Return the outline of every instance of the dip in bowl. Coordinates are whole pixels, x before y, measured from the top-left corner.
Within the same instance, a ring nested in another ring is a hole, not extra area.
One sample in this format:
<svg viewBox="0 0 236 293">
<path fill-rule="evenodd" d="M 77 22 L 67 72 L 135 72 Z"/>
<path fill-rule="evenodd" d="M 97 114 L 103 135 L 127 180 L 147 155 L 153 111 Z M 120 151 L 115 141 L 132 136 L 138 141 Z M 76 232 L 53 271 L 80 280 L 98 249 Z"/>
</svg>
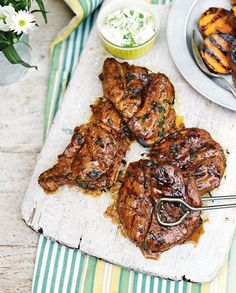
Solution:
<svg viewBox="0 0 236 293">
<path fill-rule="evenodd" d="M 97 26 L 99 34 L 107 50 L 114 56 L 124 59 L 132 59 L 140 57 L 147 53 L 153 46 L 160 26 L 160 22 L 158 16 L 153 14 L 149 5 L 141 1 L 125 1 L 119 0 L 121 1 L 113 1 L 102 8 L 98 17 Z"/>
</svg>

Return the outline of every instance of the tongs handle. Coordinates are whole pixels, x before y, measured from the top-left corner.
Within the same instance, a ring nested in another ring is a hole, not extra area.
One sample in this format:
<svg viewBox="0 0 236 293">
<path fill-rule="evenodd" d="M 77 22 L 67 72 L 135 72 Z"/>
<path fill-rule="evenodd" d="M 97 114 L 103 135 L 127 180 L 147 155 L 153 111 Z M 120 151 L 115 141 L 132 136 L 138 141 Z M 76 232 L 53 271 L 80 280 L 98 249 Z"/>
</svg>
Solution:
<svg viewBox="0 0 236 293">
<path fill-rule="evenodd" d="M 215 205 L 198 207 L 193 207 L 181 199 L 177 198 L 165 197 L 166 198 L 161 198 L 156 204 L 155 208 L 156 216 L 157 220 L 161 225 L 169 227 L 175 226 L 181 224 L 190 213 L 190 211 L 195 211 L 212 210 L 230 208 L 236 207 L 236 203 L 230 204 Z M 161 220 L 160 215 L 160 210 L 162 206 L 163 202 L 164 204 L 165 202 L 170 203 L 179 203 L 184 206 L 187 210 L 179 220 L 174 222 L 165 222 Z M 231 195 L 227 196 L 223 196 L 207 197 L 203 197 L 202 200 L 203 202 L 210 201 L 219 200 L 236 199 L 236 195 Z"/>
</svg>

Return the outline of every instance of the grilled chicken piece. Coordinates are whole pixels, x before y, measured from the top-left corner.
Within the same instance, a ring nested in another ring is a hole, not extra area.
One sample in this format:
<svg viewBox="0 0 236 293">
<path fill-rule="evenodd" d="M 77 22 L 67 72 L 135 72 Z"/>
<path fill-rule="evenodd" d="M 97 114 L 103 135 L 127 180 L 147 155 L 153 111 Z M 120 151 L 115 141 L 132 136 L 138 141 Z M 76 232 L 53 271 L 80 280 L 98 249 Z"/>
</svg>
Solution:
<svg viewBox="0 0 236 293">
<path fill-rule="evenodd" d="M 152 258 L 158 257 L 158 253 L 167 250 L 176 245 L 184 242 L 194 231 L 201 223 L 200 212 L 191 212 L 187 217 L 182 224 L 171 227 L 162 226 L 157 222 L 156 217 L 155 207 L 158 200 L 163 197 L 174 197 L 182 199 L 186 202 L 195 207 L 201 206 L 201 197 L 195 182 L 192 178 L 184 178 L 179 170 L 169 165 L 158 165 L 149 160 L 139 160 L 141 161 L 131 163 L 128 167 L 121 187 L 119 193 L 117 204 L 117 208 L 120 221 L 126 234 L 141 250 L 145 257 Z M 161 219 L 165 221 L 172 222 L 178 220 L 187 210 L 182 206 L 171 203 L 164 203 L 161 212 Z"/>
<path fill-rule="evenodd" d="M 124 157 L 129 146 L 129 142 L 127 138 L 126 128 L 119 115 L 110 102 L 101 100 L 97 105 L 91 106 L 94 115 L 90 123 L 76 127 L 70 143 L 62 154 L 58 156 L 58 163 L 52 168 L 46 171 L 39 176 L 39 184 L 47 191 L 51 192 L 56 190 L 63 185 L 75 185 L 90 190 L 100 190 L 104 188 L 109 188 L 114 184 L 118 171 L 121 162 Z"/>
<path fill-rule="evenodd" d="M 194 178 L 199 190 L 202 195 L 218 187 L 223 176 L 226 166 L 226 159 L 222 148 L 218 143 L 213 140 L 208 132 L 202 129 L 194 128 L 187 128 L 176 132 L 167 137 L 152 149 L 150 155 L 151 159 L 160 164 L 169 164 L 180 169 L 184 177 Z"/>
<path fill-rule="evenodd" d="M 103 68 L 103 73 L 99 76 L 103 83 L 104 96 L 111 101 L 120 114 L 130 130 L 141 145 L 146 146 L 151 146 L 166 136 L 175 129 L 175 122 L 176 118 L 175 111 L 170 107 L 174 102 L 174 87 L 166 76 L 160 73 L 157 74 L 148 72 L 147 68 L 131 65 L 125 62 L 124 63 L 120 63 L 113 58 L 109 58 L 105 60 Z"/>
</svg>

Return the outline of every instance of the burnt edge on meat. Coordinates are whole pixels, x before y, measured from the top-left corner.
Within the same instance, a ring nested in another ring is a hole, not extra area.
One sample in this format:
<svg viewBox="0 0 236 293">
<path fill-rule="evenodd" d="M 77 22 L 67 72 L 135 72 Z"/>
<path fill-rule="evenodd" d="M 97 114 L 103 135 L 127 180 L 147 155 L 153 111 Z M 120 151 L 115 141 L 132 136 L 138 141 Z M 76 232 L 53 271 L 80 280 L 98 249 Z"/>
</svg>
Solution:
<svg viewBox="0 0 236 293">
<path fill-rule="evenodd" d="M 77 186 L 89 190 L 99 190 L 108 189 L 112 187 L 115 181 L 121 162 L 124 158 L 130 144 L 129 133 L 121 118 L 110 102 L 104 99 L 100 99 L 99 102 L 91 106 L 93 114 L 89 123 L 76 127 L 70 143 L 62 154 L 58 156 L 58 161 L 56 165 L 50 169 L 42 173 L 39 177 L 38 182 L 45 191 L 50 192 L 56 191 L 61 185 Z"/>
<path fill-rule="evenodd" d="M 185 242 L 194 231 L 194 230 L 200 226 L 201 222 L 200 212 L 191 212 L 182 224 L 171 227 L 162 226 L 157 222 L 155 210 L 155 206 L 158 200 L 163 197 L 175 197 L 183 199 L 186 202 L 195 207 L 201 206 L 201 196 L 195 182 L 192 178 L 185 178 L 177 168 L 169 165 L 160 165 L 148 160 L 140 160 L 129 165 L 126 171 L 123 183 L 120 189 L 117 203 L 117 207 L 119 218 L 126 235 L 140 248 L 145 257 L 150 258 L 157 258 L 161 252 L 165 251 L 178 244 Z M 186 210 L 183 206 L 168 203 L 164 205 L 161 215 L 162 218 L 170 222 L 178 220 Z"/>
<path fill-rule="evenodd" d="M 174 132 L 155 146 L 154 146 L 150 152 L 150 158 L 154 161 L 160 164 L 169 164 L 180 169 L 184 177 L 191 177 L 195 180 L 199 190 L 202 195 L 218 187 L 225 171 L 226 165 L 226 160 L 223 149 L 217 142 L 213 140 L 209 133 L 205 130 L 197 128 L 186 128 L 179 131 Z"/>
<path fill-rule="evenodd" d="M 176 129 L 176 115 L 172 106 L 174 103 L 174 88 L 168 77 L 161 73 L 150 73 L 147 68 L 131 65 L 126 62 L 121 63 L 112 58 L 108 58 L 104 61 L 103 72 L 99 77 L 103 85 L 104 96 L 111 101 L 120 114 L 130 130 L 140 144 L 146 147 L 152 146 Z"/>
</svg>

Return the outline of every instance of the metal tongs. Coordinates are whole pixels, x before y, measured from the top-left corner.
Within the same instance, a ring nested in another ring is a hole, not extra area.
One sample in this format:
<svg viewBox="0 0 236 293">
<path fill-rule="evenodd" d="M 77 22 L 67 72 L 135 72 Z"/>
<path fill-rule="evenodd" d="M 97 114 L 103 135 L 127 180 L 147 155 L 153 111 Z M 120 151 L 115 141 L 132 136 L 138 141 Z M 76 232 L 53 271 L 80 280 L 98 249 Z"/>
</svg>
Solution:
<svg viewBox="0 0 236 293">
<path fill-rule="evenodd" d="M 191 206 L 181 199 L 177 198 L 165 197 L 166 198 L 161 198 L 156 204 L 155 208 L 157 221 L 163 226 L 171 227 L 174 226 L 181 224 L 190 213 L 192 211 L 217 210 L 218 209 L 232 208 L 236 207 L 236 203 L 229 204 L 215 205 L 206 206 L 198 207 L 193 207 Z M 186 211 L 180 219 L 174 222 L 168 222 L 162 221 L 161 216 L 160 218 L 160 213 L 164 203 L 178 203 L 183 206 L 187 209 Z M 228 195 L 230 196 L 225 196 L 205 197 L 201 198 L 202 202 L 212 201 L 232 199 L 236 199 L 236 195 Z"/>
</svg>

